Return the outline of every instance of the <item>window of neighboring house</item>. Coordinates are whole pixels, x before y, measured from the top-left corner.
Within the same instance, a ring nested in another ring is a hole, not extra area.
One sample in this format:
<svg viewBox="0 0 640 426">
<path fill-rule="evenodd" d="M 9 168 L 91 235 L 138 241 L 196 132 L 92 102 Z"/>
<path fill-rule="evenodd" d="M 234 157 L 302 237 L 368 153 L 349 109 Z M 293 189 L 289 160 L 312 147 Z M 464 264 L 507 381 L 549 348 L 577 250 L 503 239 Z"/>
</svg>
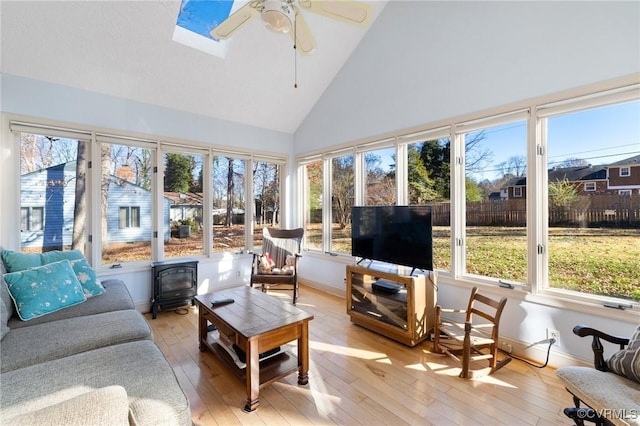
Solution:
<svg viewBox="0 0 640 426">
<path fill-rule="evenodd" d="M 632 195 L 632 190 L 619 190 L 618 193 L 618 195 L 624 196 L 628 196 Z"/>
<path fill-rule="evenodd" d="M 22 251 L 36 253 L 54 250 L 66 250 L 77 249 L 84 252 L 87 238 L 86 221 L 88 214 L 88 189 L 86 185 L 87 167 L 89 156 L 89 144 L 82 139 L 85 135 L 79 132 L 77 138 L 70 138 L 75 132 L 52 129 L 48 133 L 29 132 L 23 124 L 11 123 L 11 129 L 19 136 L 20 152 L 20 209 L 21 215 L 20 246 Z M 41 207 L 30 207 L 35 204 L 45 205 Z"/>
<path fill-rule="evenodd" d="M 21 232 L 28 231 L 42 231 L 43 225 L 44 209 L 41 207 L 21 207 Z"/>
<path fill-rule="evenodd" d="M 304 215 L 304 227 L 305 231 L 304 236 L 305 241 L 304 248 L 311 249 L 323 250 L 323 160 L 318 160 L 307 163 L 302 166 L 302 189 L 304 204 L 303 203 Z"/>
<path fill-rule="evenodd" d="M 514 192 L 514 197 L 522 197 L 522 187 L 514 187 L 513 194 Z"/>
<path fill-rule="evenodd" d="M 527 206 L 520 187 L 514 187 L 514 197 L 520 189 L 520 198 L 493 201 L 489 196 L 515 180 L 520 181 L 527 178 L 527 126 L 524 113 L 514 113 L 514 116 L 487 118 L 485 126 L 482 120 L 459 126 L 462 131 L 468 126 L 470 130 L 459 134 L 460 151 L 464 150 L 464 169 L 465 203 L 465 236 L 466 263 L 463 269 L 467 274 L 520 283 L 527 283 Z"/>
<path fill-rule="evenodd" d="M 355 173 L 354 154 L 348 154 L 331 159 L 331 239 L 331 244 L 330 251 L 333 253 L 351 254 L 351 209 L 354 204 L 354 195 Z"/>
<path fill-rule="evenodd" d="M 451 170 L 451 153 L 450 132 L 448 128 L 432 132 L 404 137 L 401 141 L 407 140 L 406 149 L 406 203 L 413 205 L 430 205 L 432 210 L 433 234 L 433 257 L 434 269 L 445 271 L 451 271 L 451 192 L 450 188 Z"/>
<path fill-rule="evenodd" d="M 140 228 L 140 207 L 122 206 L 119 209 L 119 228 Z"/>
<path fill-rule="evenodd" d="M 587 191 L 595 191 L 596 189 L 596 183 L 594 182 L 588 182 L 584 183 L 584 190 Z"/>
<path fill-rule="evenodd" d="M 636 267 L 640 252 L 640 228 L 619 220 L 628 209 L 634 209 L 632 198 L 623 196 L 620 190 L 617 195 L 603 194 L 581 195 L 574 185 L 568 181 L 589 177 L 606 179 L 609 166 L 640 154 L 638 143 L 640 139 L 640 101 L 625 102 L 599 107 L 593 104 L 597 101 L 589 98 L 587 108 L 578 100 L 573 104 L 566 102 L 561 105 L 558 114 L 550 107 L 541 127 L 548 132 L 542 135 L 547 144 L 548 166 L 556 174 L 560 171 L 575 178 L 566 180 L 549 180 L 548 197 L 548 222 L 546 231 L 548 235 L 548 277 L 546 282 L 541 283 L 541 288 L 554 292 L 568 290 L 579 296 L 583 294 L 608 296 L 640 300 L 638 285 L 640 281 L 640 268 Z M 602 211 L 606 211 L 606 226 L 602 226 Z"/>
<path fill-rule="evenodd" d="M 247 175 L 246 170 L 247 160 L 224 155 L 226 156 L 213 156 L 213 248 L 214 252 L 235 252 L 244 250 L 246 246 L 246 239 L 245 232 L 247 224 L 246 183 Z"/>
<path fill-rule="evenodd" d="M 204 214 L 203 207 L 203 168 L 205 156 L 201 155 L 185 153 L 183 148 L 182 152 L 164 152 L 163 157 L 163 197 L 168 208 L 169 222 L 164 224 L 169 228 L 164 230 L 164 258 L 172 258 L 204 254 L 206 246 L 204 238 L 203 225 Z"/>
<path fill-rule="evenodd" d="M 630 167 L 622 167 L 619 169 L 619 173 L 620 177 L 628 177 L 631 175 L 630 171 Z"/>
<path fill-rule="evenodd" d="M 152 245 L 155 219 L 153 199 L 154 184 L 155 144 L 116 138 L 103 139 L 98 136 L 100 142 L 100 174 L 101 220 L 102 264 L 119 264 L 125 262 L 147 261 L 152 259 Z M 162 224 L 169 223 L 168 209 L 168 200 L 163 200 L 163 212 L 158 212 L 162 217 Z"/>
</svg>

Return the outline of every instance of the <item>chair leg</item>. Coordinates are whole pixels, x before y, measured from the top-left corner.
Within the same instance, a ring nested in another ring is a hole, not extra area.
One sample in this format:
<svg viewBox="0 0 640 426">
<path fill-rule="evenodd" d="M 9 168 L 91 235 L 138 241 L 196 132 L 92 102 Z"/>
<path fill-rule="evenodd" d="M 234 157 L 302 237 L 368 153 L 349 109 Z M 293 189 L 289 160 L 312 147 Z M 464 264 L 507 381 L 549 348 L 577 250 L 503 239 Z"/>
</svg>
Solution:
<svg viewBox="0 0 640 426">
<path fill-rule="evenodd" d="M 463 344 L 462 370 L 459 377 L 464 378 L 469 378 L 469 372 L 471 353 L 471 341 L 470 336 L 471 326 L 468 322 L 465 325 L 465 336 Z"/>
</svg>

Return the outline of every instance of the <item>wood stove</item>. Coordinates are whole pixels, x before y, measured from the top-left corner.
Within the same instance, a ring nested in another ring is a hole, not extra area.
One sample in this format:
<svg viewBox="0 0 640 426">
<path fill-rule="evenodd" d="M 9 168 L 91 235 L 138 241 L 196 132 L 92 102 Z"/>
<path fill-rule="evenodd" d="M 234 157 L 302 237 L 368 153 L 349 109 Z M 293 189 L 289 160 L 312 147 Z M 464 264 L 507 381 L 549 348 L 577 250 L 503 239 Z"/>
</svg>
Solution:
<svg viewBox="0 0 640 426">
<path fill-rule="evenodd" d="M 179 260 L 162 261 L 152 263 L 152 278 L 153 298 L 151 299 L 152 307 L 152 318 L 155 319 L 159 308 L 175 308 L 195 303 L 194 298 L 197 294 L 197 267 L 198 261 L 189 259 L 181 259 Z"/>
</svg>

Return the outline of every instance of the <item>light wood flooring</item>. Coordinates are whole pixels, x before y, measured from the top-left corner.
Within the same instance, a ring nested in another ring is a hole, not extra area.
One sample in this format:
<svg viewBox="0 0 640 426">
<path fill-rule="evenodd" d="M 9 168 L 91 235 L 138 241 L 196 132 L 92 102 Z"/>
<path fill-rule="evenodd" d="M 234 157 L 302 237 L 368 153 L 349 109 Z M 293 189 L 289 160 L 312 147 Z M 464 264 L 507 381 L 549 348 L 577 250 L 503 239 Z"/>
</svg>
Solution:
<svg viewBox="0 0 640 426">
<path fill-rule="evenodd" d="M 209 352 L 200 352 L 198 348 L 196 307 L 158 313 L 157 319 L 146 316 L 153 330 L 155 340 L 174 369 L 178 379 L 191 404 L 194 425 L 232 425 L 236 424 L 281 425 L 512 425 L 570 425 L 571 421 L 562 414 L 562 408 L 572 405 L 570 397 L 559 382 L 551 368 L 537 369 L 517 360 L 490 376 L 474 380 L 458 379 L 459 368 L 446 356 L 432 353 L 432 343 L 427 341 L 413 348 L 407 347 L 351 323 L 346 311 L 344 299 L 302 286 L 297 306 L 315 316 L 310 325 L 310 369 L 308 386 L 298 386 L 296 373 L 260 389 L 260 408 L 249 414 L 242 410 L 246 399 L 245 385 Z M 290 300 L 289 292 L 273 294 Z"/>
</svg>

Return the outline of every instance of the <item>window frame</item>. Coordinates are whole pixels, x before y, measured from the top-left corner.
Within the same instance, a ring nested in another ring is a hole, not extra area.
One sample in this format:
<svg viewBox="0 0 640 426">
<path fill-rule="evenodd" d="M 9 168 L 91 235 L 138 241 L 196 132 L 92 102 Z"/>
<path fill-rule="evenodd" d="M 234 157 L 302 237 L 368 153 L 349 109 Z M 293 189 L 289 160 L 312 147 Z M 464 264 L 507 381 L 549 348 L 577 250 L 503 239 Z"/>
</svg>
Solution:
<svg viewBox="0 0 640 426">
<path fill-rule="evenodd" d="M 585 192 L 594 192 L 597 190 L 597 186 L 596 182 L 584 182 L 584 187 L 583 187 Z"/>
<path fill-rule="evenodd" d="M 631 167 L 627 166 L 623 167 L 620 167 L 619 170 L 619 177 L 630 177 L 631 175 Z"/>
</svg>

